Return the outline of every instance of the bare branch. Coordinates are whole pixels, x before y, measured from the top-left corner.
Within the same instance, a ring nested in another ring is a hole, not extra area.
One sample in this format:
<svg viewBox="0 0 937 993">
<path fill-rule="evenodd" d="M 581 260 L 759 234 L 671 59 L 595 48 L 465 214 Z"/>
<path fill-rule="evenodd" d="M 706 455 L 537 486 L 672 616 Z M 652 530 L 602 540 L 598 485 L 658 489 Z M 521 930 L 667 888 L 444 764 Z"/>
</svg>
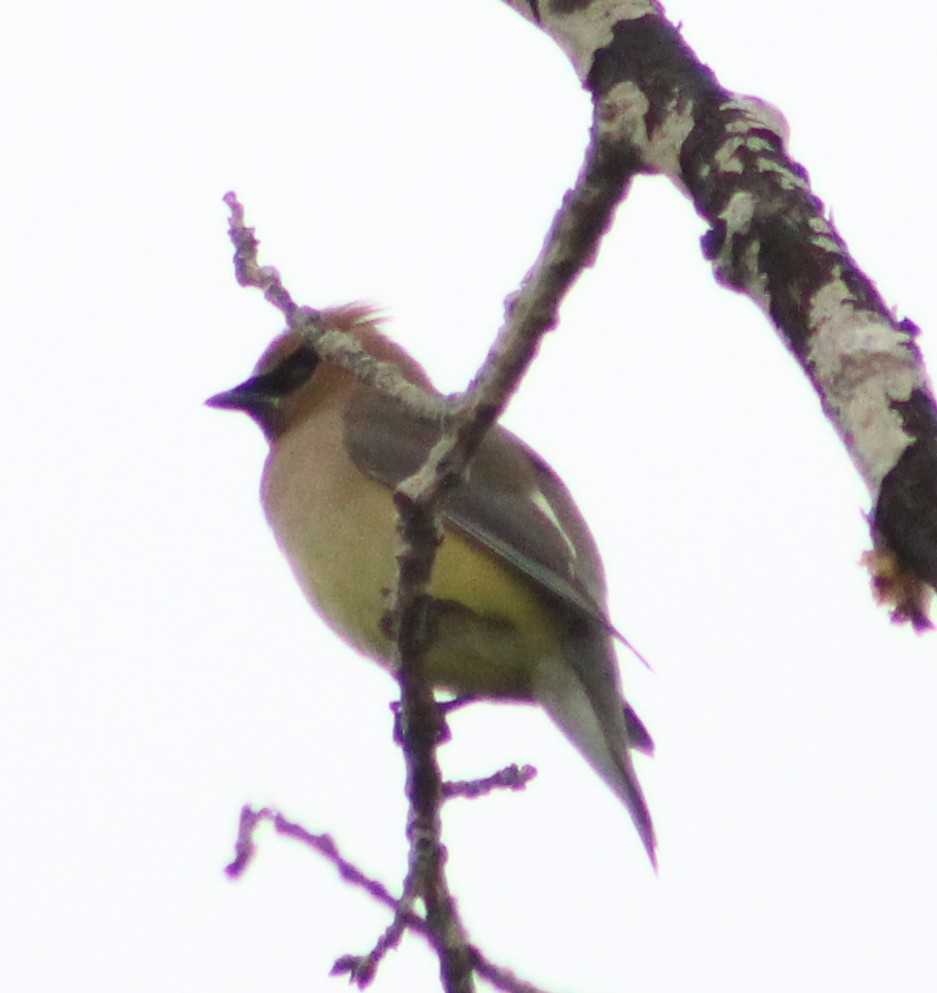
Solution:
<svg viewBox="0 0 937 993">
<path fill-rule="evenodd" d="M 594 132 L 580 176 L 556 217 L 539 256 L 520 290 L 508 304 L 508 317 L 486 359 L 423 468 L 401 484 L 395 496 L 399 517 L 398 580 L 386 619 L 397 646 L 397 671 L 401 686 L 401 720 L 408 766 L 408 794 L 411 803 L 408 833 L 411 843 L 411 868 L 406 891 L 419 889 L 426 903 L 428 923 L 445 954 L 441 959 L 446 989 L 470 990 L 471 958 L 464 933 L 445 882 L 439 818 L 443 789 L 434 749 L 441 723 L 422 671 L 425 593 L 440 535 L 437 508 L 442 496 L 459 481 L 490 426 L 497 419 L 533 358 L 541 337 L 557 324 L 559 303 L 584 267 L 593 261 L 599 243 L 634 172 L 634 158 Z"/>
<path fill-rule="evenodd" d="M 229 225 L 229 236 L 235 248 L 234 262 L 236 279 L 241 286 L 261 288 L 267 300 L 280 310 L 287 322 L 292 320 L 298 308 L 282 284 L 279 273 L 275 267 L 260 265 L 258 259 L 259 241 L 255 235 L 255 228 L 247 227 L 244 221 L 244 210 L 235 193 L 229 192 L 222 198 L 230 210 Z"/>
<path fill-rule="evenodd" d="M 559 303 L 582 269 L 593 261 L 598 245 L 636 168 L 631 150 L 595 131 L 576 188 L 569 193 L 549 232 L 543 250 L 521 288 L 508 305 L 508 317 L 483 366 L 467 392 L 455 406 L 429 397 L 409 384 L 393 368 L 374 361 L 338 332 L 325 333 L 316 310 L 296 307 L 273 268 L 260 266 L 257 257 L 258 240 L 244 223 L 243 210 L 232 193 L 225 198 L 232 211 L 231 227 L 240 282 L 261 288 L 289 322 L 315 348 L 423 416 L 444 416 L 448 427 L 423 469 L 402 484 L 396 496 L 401 534 L 398 581 L 385 624 L 396 645 L 396 666 L 401 686 L 401 731 L 407 763 L 407 793 L 410 803 L 407 832 L 410 843 L 410 861 L 403 894 L 395 909 L 395 918 L 370 955 L 353 963 L 356 982 L 368 982 L 381 957 L 398 942 L 415 900 L 423 899 L 446 990 L 470 991 L 475 960 L 446 883 L 438 812 L 445 792 L 434 750 L 442 727 L 433 694 L 422 672 L 425 593 L 440 533 L 435 507 L 446 491 L 456 485 L 488 429 L 500 413 L 534 355 L 541 336 L 556 325 Z M 515 788 L 530 776 L 526 772 L 512 777 Z"/>
<path fill-rule="evenodd" d="M 461 797 L 474 799 L 499 789 L 522 790 L 537 774 L 537 770 L 531 765 L 520 766 L 512 764 L 485 778 L 467 781 L 446 781 L 443 785 L 444 798 Z"/>
<path fill-rule="evenodd" d="M 230 209 L 229 235 L 235 247 L 235 273 L 240 285 L 260 289 L 264 295 L 283 315 L 290 330 L 298 334 L 321 356 L 348 370 L 361 380 L 396 398 L 414 413 L 428 420 L 440 421 L 452 409 L 446 398 L 428 393 L 408 381 L 393 363 L 377 360 L 362 349 L 359 343 L 344 333 L 325 327 L 320 310 L 297 306 L 283 285 L 276 267 L 260 265 L 258 257 L 260 243 L 255 234 L 255 229 L 246 225 L 243 207 L 234 192 L 228 192 L 223 199 Z"/>
<path fill-rule="evenodd" d="M 232 878 L 239 878 L 246 870 L 256 850 L 253 834 L 259 824 L 265 821 L 272 824 L 277 833 L 295 840 L 317 852 L 335 865 L 344 881 L 363 889 L 375 900 L 394 912 L 406 927 L 432 944 L 426 922 L 420 915 L 412 912 L 399 913 L 400 902 L 378 881 L 368 876 L 342 856 L 330 834 L 313 834 L 301 825 L 288 819 L 278 811 L 268 808 L 255 809 L 245 805 L 241 811 L 234 859 L 224 870 Z M 470 950 L 473 966 L 478 973 L 500 989 L 513 993 L 545 993 L 541 989 L 518 978 L 510 971 L 491 962 L 475 947 L 471 945 Z M 343 956 L 332 967 L 331 974 L 348 974 L 350 979 L 360 986 L 365 986 L 373 975 L 373 970 L 369 975 L 365 963 L 369 957 Z"/>
<path fill-rule="evenodd" d="M 871 522 L 876 553 L 867 557 L 878 594 L 893 603 L 895 620 L 909 621 L 919 630 L 927 626 L 928 586 L 937 587 L 937 403 L 915 339 L 918 332 L 912 321 L 898 319 L 854 260 L 819 199 L 812 194 L 806 170 L 785 153 L 786 127 L 780 114 L 764 102 L 726 91 L 709 68 L 700 62 L 654 0 L 504 1 L 551 36 L 569 57 L 583 85 L 591 93 L 600 129 L 631 148 L 642 169 L 667 175 L 689 198 L 711 227 L 702 243 L 719 283 L 746 294 L 764 310 L 804 370 L 869 489 L 875 507 Z"/>
<path fill-rule="evenodd" d="M 506 321 L 468 391 L 449 410 L 445 432 L 423 468 L 401 485 L 395 495 L 399 516 L 398 581 L 384 623 L 396 646 L 395 661 L 401 688 L 400 725 L 407 765 L 409 864 L 403 895 L 395 907 L 395 918 L 370 955 L 352 964 L 356 981 L 367 983 L 382 955 L 397 943 L 418 898 L 425 903 L 427 925 L 440 962 L 446 991 L 469 993 L 474 987 L 472 976 L 478 960 L 460 921 L 446 881 L 439 812 L 445 790 L 435 754 L 443 723 L 421 665 L 425 638 L 425 593 L 440 533 L 436 509 L 445 491 L 457 484 L 487 431 L 507 402 L 533 358 L 541 337 L 557 324 L 559 303 L 584 267 L 593 262 L 598 245 L 638 165 L 631 149 L 596 127 L 575 187 L 565 198 L 539 256 L 519 291 L 508 301 Z M 317 311 L 297 307 L 283 287 L 275 268 L 259 266 L 255 233 L 245 226 L 242 208 L 232 193 L 225 198 L 232 212 L 231 227 L 240 282 L 261 288 L 287 319 L 318 351 L 327 347 L 331 358 L 341 355 L 344 367 L 426 416 L 425 395 L 402 382 L 395 370 L 374 369 L 382 363 L 361 364 L 359 351 L 337 331 L 324 336 Z M 246 842 L 241 850 L 245 861 L 250 852 Z M 516 785 L 525 779 L 526 773 L 513 777 Z"/>
</svg>

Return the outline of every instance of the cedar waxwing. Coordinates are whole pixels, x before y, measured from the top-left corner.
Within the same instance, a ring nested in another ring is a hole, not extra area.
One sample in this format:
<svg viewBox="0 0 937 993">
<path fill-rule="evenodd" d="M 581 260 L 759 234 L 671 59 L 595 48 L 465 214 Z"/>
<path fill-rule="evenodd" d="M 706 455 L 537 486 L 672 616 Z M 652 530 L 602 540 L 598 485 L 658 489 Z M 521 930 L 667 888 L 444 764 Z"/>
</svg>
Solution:
<svg viewBox="0 0 937 993">
<path fill-rule="evenodd" d="M 538 702 L 625 804 L 653 863 L 656 836 L 630 757 L 631 747 L 651 753 L 651 737 L 622 695 L 613 642 L 616 633 L 607 616 L 604 571 L 593 537 L 563 483 L 536 453 L 498 424 L 488 432 L 462 483 L 447 495 L 441 507 L 443 538 L 435 559 L 428 592 L 432 599 L 431 632 L 423 663 L 432 684 L 456 693 L 508 700 Z M 271 446 L 261 481 L 262 504 L 277 540 L 310 604 L 345 642 L 388 667 L 393 649 L 380 624 L 395 577 L 396 512 L 392 499 L 393 488 L 422 465 L 440 430 L 406 410 L 400 403 L 317 354 L 292 331 L 275 338 L 247 381 L 206 401 L 210 406 L 244 411 L 258 423 Z M 323 326 L 349 334 L 374 358 L 395 364 L 407 380 L 428 392 L 436 392 L 422 366 L 378 330 L 379 317 L 369 306 L 354 304 L 322 312 Z"/>
</svg>

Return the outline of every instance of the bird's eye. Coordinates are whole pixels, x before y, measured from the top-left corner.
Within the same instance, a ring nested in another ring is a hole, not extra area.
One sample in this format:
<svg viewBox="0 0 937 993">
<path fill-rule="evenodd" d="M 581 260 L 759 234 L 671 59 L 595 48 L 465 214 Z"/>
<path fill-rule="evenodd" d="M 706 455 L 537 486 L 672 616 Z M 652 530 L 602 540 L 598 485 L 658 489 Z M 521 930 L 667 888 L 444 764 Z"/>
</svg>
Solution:
<svg viewBox="0 0 937 993">
<path fill-rule="evenodd" d="M 293 391 L 306 383 L 314 372 L 318 363 L 318 357 L 315 352 L 307 348 L 300 348 L 286 357 L 269 372 L 264 376 L 272 392 L 283 395 Z"/>
</svg>

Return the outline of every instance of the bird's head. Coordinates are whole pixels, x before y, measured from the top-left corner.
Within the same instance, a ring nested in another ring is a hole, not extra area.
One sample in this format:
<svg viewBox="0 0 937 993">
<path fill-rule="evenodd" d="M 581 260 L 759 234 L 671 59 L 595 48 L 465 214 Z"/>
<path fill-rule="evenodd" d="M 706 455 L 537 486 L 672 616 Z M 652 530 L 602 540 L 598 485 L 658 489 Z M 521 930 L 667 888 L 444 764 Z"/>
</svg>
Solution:
<svg viewBox="0 0 937 993">
<path fill-rule="evenodd" d="M 212 396 L 205 402 L 210 407 L 243 411 L 257 423 L 271 442 L 283 434 L 332 389 L 351 389 L 355 384 L 354 378 L 337 365 L 324 358 L 295 331 L 286 331 L 275 338 L 263 353 L 249 378 L 235 387 Z M 413 383 L 429 388 L 429 380 L 421 366 L 379 330 L 383 318 L 373 305 L 357 302 L 321 311 L 320 321 L 324 332 L 334 331 L 346 335 L 366 353 L 377 360 L 392 363 Z"/>
</svg>

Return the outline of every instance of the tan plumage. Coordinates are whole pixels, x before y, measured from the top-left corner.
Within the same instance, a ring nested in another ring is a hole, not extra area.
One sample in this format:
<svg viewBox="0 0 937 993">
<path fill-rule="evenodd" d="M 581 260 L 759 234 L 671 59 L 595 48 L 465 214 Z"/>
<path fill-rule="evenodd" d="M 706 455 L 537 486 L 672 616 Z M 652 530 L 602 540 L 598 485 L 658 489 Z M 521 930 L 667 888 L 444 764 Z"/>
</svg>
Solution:
<svg viewBox="0 0 937 993">
<path fill-rule="evenodd" d="M 487 436 L 463 483 L 447 497 L 442 509 L 444 536 L 435 560 L 429 591 L 434 600 L 433 637 L 424 661 L 429 678 L 439 687 L 485 697 L 539 702 L 627 806 L 653 863 L 655 840 L 650 816 L 631 762 L 630 749 L 652 750 L 651 740 L 639 719 L 623 700 L 613 647 L 615 632 L 607 618 L 604 572 L 592 536 L 562 482 L 529 447 L 498 425 Z M 289 332 L 272 342 L 247 382 L 209 399 L 209 405 L 245 411 L 261 426 L 270 444 L 261 487 L 263 507 L 276 537 L 310 603 L 346 642 L 386 666 L 393 651 L 379 624 L 395 574 L 396 515 L 391 496 L 395 486 L 420 466 L 438 434 L 434 426 L 415 417 L 397 402 L 315 353 Z M 413 384 L 434 391 L 422 367 L 378 330 L 374 310 L 358 304 L 323 312 L 325 324 L 353 336 L 373 357 L 394 363 Z"/>
</svg>

